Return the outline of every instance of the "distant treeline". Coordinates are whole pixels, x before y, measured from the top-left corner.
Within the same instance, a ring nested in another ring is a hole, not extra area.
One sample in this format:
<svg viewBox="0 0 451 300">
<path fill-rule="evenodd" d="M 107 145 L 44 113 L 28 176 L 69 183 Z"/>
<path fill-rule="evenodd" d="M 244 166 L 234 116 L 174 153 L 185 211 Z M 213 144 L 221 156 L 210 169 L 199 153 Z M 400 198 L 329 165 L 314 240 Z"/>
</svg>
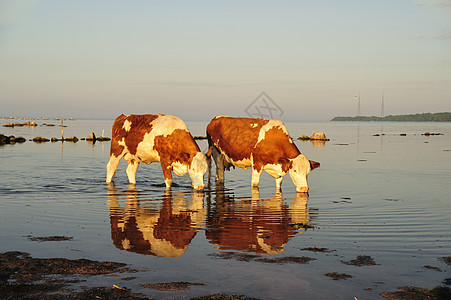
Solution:
<svg viewBox="0 0 451 300">
<path fill-rule="evenodd" d="M 420 114 L 398 115 L 391 115 L 383 117 L 369 116 L 341 117 L 343 116 L 335 117 L 330 121 L 362 121 L 366 122 L 377 121 L 403 122 L 451 122 L 451 112 L 443 112 L 441 113 L 424 113 Z"/>
</svg>

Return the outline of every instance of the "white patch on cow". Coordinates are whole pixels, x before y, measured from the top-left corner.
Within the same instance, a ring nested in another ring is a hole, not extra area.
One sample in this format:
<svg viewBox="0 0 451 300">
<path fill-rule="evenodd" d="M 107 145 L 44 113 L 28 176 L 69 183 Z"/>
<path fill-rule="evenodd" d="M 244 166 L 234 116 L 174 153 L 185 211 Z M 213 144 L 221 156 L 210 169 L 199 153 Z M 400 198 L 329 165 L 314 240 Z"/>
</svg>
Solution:
<svg viewBox="0 0 451 300">
<path fill-rule="evenodd" d="M 284 172 L 283 173 L 281 164 L 265 164 L 267 165 L 263 166 L 263 170 L 264 170 L 270 175 L 276 179 L 286 175 L 286 172 Z"/>
<path fill-rule="evenodd" d="M 265 238 L 261 238 L 267 236 L 267 232 L 263 231 L 264 230 L 259 229 L 257 235 L 258 238 L 257 239 L 258 244 L 264 252 L 271 255 L 275 255 L 280 253 L 284 251 L 284 246 L 287 244 L 285 243 L 277 247 L 274 247 L 265 243 L 266 239 Z"/>
<path fill-rule="evenodd" d="M 130 240 L 126 238 L 123 240 L 122 239 L 122 244 L 121 242 L 123 249 L 128 250 L 130 249 Z"/>
<path fill-rule="evenodd" d="M 285 125 L 281 121 L 277 120 L 269 120 L 269 122 L 263 126 L 262 126 L 260 130 L 258 139 L 256 144 L 265 139 L 266 132 L 274 128 L 278 128 L 280 129 L 289 136 L 288 132 L 286 129 Z M 291 138 L 290 137 L 289 140 L 291 144 L 292 142 Z"/>
<path fill-rule="evenodd" d="M 197 190 L 202 189 L 205 187 L 204 182 L 204 175 L 208 169 L 208 165 L 206 155 L 201 152 L 197 152 L 195 156 L 193 158 L 191 162 L 191 164 L 189 168 L 189 173 L 190 177 L 192 180 L 192 187 Z"/>
<path fill-rule="evenodd" d="M 310 163 L 306 156 L 302 154 L 299 154 L 296 158 L 292 159 L 292 166 L 289 172 L 291 178 L 296 187 L 297 191 L 300 192 L 304 189 L 307 188 L 308 190 L 307 177 L 308 175 L 311 170 Z"/>
<path fill-rule="evenodd" d="M 125 142 L 125 138 L 123 136 L 122 140 L 118 141 L 118 145 L 121 146 L 123 146 L 127 149 Z"/>
<path fill-rule="evenodd" d="M 220 151 L 224 157 L 224 158 L 227 162 L 232 164 L 236 167 L 242 168 L 246 170 L 246 169 L 251 168 L 253 163 L 252 162 L 251 158 L 247 158 L 240 160 L 234 160 L 228 156 L 219 148 Z"/>
<path fill-rule="evenodd" d="M 250 125 L 252 128 L 255 128 L 259 125 L 256 123 L 254 123 Z"/>
<path fill-rule="evenodd" d="M 149 127 L 152 126 L 152 130 L 144 135 L 143 141 L 138 144 L 137 151 L 137 156 L 139 156 L 139 161 L 149 164 L 153 162 L 160 162 L 160 156 L 158 152 L 154 149 L 155 141 L 154 143 L 156 137 L 161 136 L 165 137 L 170 135 L 177 129 L 185 130 L 189 132 L 187 127 L 185 123 L 179 118 L 174 116 L 166 115 L 161 115 L 149 123 Z"/>
<path fill-rule="evenodd" d="M 128 131 L 126 132 L 130 131 L 132 123 L 131 121 L 130 123 L 130 121 L 126 119 L 123 124 L 122 128 L 126 130 L 124 131 Z"/>
<path fill-rule="evenodd" d="M 137 214 L 136 217 L 137 228 L 142 234 L 144 241 L 148 241 L 151 246 L 149 252 L 156 256 L 163 257 L 179 257 L 183 255 L 187 249 L 187 245 L 182 248 L 178 248 L 171 244 L 171 242 L 163 238 L 155 238 L 155 227 L 157 224 L 159 219 L 159 215 L 155 215 Z"/>
<path fill-rule="evenodd" d="M 185 123 L 179 118 L 174 116 L 166 115 L 161 115 L 155 119 L 151 122 L 148 124 L 152 126 L 152 130 L 151 133 L 154 137 L 158 136 L 162 136 L 165 137 L 170 135 L 177 129 L 189 131 Z"/>
<path fill-rule="evenodd" d="M 136 156 L 140 157 L 139 158 L 139 161 L 144 163 L 149 164 L 153 162 L 158 162 L 160 161 L 160 157 L 158 152 L 152 148 L 154 148 L 154 143 L 155 137 L 152 132 L 154 132 L 153 131 L 149 133 L 145 133 L 143 140 L 138 144 Z"/>
<path fill-rule="evenodd" d="M 172 170 L 176 175 L 180 176 L 184 176 L 188 171 L 188 167 L 187 165 L 182 163 L 178 161 L 172 163 Z"/>
</svg>

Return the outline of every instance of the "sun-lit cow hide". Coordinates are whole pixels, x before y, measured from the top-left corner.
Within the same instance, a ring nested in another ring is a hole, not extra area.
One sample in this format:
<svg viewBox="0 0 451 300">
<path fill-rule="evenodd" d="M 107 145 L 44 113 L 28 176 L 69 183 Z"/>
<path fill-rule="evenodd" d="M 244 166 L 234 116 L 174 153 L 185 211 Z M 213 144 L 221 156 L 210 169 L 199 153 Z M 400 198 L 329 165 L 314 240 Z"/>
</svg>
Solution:
<svg viewBox="0 0 451 300">
<path fill-rule="evenodd" d="M 217 193 L 215 202 L 214 213 L 209 214 L 207 229 L 205 234 L 210 243 L 216 244 L 220 250 L 233 250 L 274 255 L 283 252 L 285 247 L 288 242 L 295 234 L 299 232 L 296 227 L 299 224 L 303 224 L 308 223 L 309 219 L 307 204 L 308 199 L 305 193 L 297 193 L 295 198 L 288 204 L 283 197 L 281 193 L 276 193 L 275 198 L 265 199 L 261 199 L 259 193 L 258 188 L 252 188 L 252 201 L 222 201 L 221 197 L 222 193 Z"/>
<path fill-rule="evenodd" d="M 192 183 L 193 188 L 197 190 L 204 188 L 204 175 L 208 168 L 206 158 L 192 137 L 185 123 L 180 119 L 174 116 L 158 114 L 154 115 L 120 115 L 114 122 L 112 129 L 112 137 L 109 162 L 107 166 L 107 173 L 106 182 L 110 183 L 114 178 L 117 167 L 122 157 L 128 162 L 126 172 L 130 183 L 136 183 L 136 173 L 140 163 L 150 164 L 153 162 L 160 162 L 162 168 L 166 186 L 170 187 L 172 183 L 172 172 L 179 176 L 189 173 Z"/>
<path fill-rule="evenodd" d="M 299 150 L 293 142 L 287 131 L 285 126 L 281 121 L 265 119 L 240 118 L 224 117 L 220 116 L 215 118 L 207 125 L 207 135 L 209 144 L 213 158 L 216 164 L 216 178 L 220 183 L 224 182 L 224 169 L 230 170 L 231 165 L 245 169 L 252 168 L 252 186 L 258 186 L 263 169 L 275 179 L 277 189 L 280 189 L 283 177 L 288 173 L 296 187 L 297 192 L 308 192 L 309 188 L 307 182 L 307 177 L 310 171 L 320 166 L 318 162 L 308 160 Z"/>
<path fill-rule="evenodd" d="M 119 249 L 146 255 L 151 255 L 163 257 L 180 257 L 185 253 L 191 241 L 196 233 L 195 227 L 201 224 L 205 223 L 205 209 L 203 206 L 204 192 L 193 192 L 188 203 L 186 194 L 173 195 L 170 190 L 165 192 L 160 207 L 149 207 L 141 206 L 136 189 L 130 188 L 124 194 L 118 193 L 117 189 L 110 186 L 108 192 L 108 202 L 110 209 L 111 237 L 115 246 Z M 126 198 L 126 202 L 120 200 L 124 195 Z"/>
</svg>

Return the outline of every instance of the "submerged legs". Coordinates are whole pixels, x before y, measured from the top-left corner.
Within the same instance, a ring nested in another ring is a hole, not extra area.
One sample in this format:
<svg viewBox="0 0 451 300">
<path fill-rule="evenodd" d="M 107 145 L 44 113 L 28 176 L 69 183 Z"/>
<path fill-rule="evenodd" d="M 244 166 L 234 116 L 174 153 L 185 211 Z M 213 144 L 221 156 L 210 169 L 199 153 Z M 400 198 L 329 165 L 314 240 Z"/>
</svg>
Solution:
<svg viewBox="0 0 451 300">
<path fill-rule="evenodd" d="M 121 159 L 123 155 L 120 155 L 117 157 L 112 154 L 106 168 L 107 168 L 106 184 L 107 183 L 112 183 L 110 182 L 114 179 L 116 170 Z"/>
<path fill-rule="evenodd" d="M 258 187 L 261 174 L 262 170 L 258 171 L 253 168 L 252 169 L 252 177 L 251 181 L 252 187 Z"/>
<path fill-rule="evenodd" d="M 126 169 L 126 171 L 129 181 L 129 183 L 134 184 L 136 183 L 136 179 L 135 178 L 136 174 L 139 164 L 140 163 L 135 160 L 130 160 L 129 162 L 128 160 L 128 165 Z"/>
</svg>

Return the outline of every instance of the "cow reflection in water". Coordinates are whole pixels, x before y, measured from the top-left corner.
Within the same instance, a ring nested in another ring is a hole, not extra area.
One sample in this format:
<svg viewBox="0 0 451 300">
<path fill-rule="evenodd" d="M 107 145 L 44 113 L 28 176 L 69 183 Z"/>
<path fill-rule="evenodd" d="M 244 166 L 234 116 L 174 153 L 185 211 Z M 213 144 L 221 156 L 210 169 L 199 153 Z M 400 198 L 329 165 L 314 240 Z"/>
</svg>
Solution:
<svg viewBox="0 0 451 300">
<path fill-rule="evenodd" d="M 307 193 L 298 193 L 288 205 L 281 193 L 276 193 L 274 198 L 266 199 L 261 199 L 258 188 L 253 188 L 251 201 L 242 200 L 240 201 L 230 201 L 227 195 L 218 191 L 216 194 L 216 212 L 209 212 L 206 236 L 210 242 L 219 246 L 218 248 L 224 250 L 234 250 L 258 253 L 262 253 L 274 255 L 282 252 L 289 239 L 298 232 L 297 225 L 307 223 L 309 219 L 307 205 Z"/>
<path fill-rule="evenodd" d="M 147 201 L 141 198 L 138 201 L 138 193 L 134 185 L 130 185 L 128 190 L 123 194 L 119 194 L 116 188 L 110 184 L 108 194 L 110 211 L 111 235 L 114 245 L 120 249 L 147 255 L 152 255 L 166 257 L 179 257 L 183 255 L 192 239 L 195 235 L 196 231 L 193 227 L 197 224 L 205 224 L 205 210 L 203 206 L 204 193 L 195 191 L 191 195 L 191 202 L 187 203 L 185 194 L 179 193 L 173 196 L 171 190 L 165 191 L 160 205 L 155 207 L 147 207 L 140 205 L 140 201 L 148 203 L 153 201 Z M 121 199 L 125 194 L 126 200 L 125 205 L 121 206 Z"/>
</svg>

